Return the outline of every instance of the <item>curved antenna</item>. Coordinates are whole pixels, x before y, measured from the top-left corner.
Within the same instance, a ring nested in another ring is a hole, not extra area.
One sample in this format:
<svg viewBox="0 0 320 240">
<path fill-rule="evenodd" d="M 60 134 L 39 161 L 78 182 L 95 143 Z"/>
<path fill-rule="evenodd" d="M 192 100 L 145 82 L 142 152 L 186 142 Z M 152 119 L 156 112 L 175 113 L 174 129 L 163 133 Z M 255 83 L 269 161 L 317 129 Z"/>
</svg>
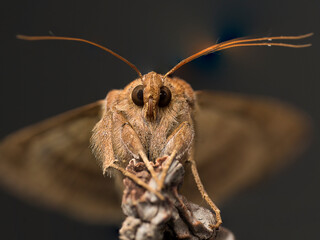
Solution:
<svg viewBox="0 0 320 240">
<path fill-rule="evenodd" d="M 91 45 L 95 46 L 111 54 L 124 62 L 128 65 L 134 70 L 136 71 L 140 78 L 142 78 L 142 74 L 141 73 L 136 66 L 123 57 L 109 49 L 103 46 L 98 44 L 84 39 L 78 38 L 69 37 L 51 36 L 32 36 L 20 35 L 15 36 L 19 39 L 31 41 L 46 40 L 61 40 L 74 41 L 87 43 Z"/>
<path fill-rule="evenodd" d="M 217 44 L 211 46 L 203 50 L 196 53 L 185 59 L 181 61 L 168 72 L 164 75 L 164 78 L 171 74 L 184 65 L 202 56 L 215 52 L 223 50 L 230 48 L 238 47 L 255 46 L 277 46 L 295 48 L 302 48 L 311 46 L 311 44 L 296 44 L 278 43 L 274 43 L 270 41 L 277 40 L 294 40 L 303 39 L 309 37 L 313 35 L 313 33 L 309 33 L 307 34 L 296 36 L 288 36 L 266 37 L 259 38 L 243 39 L 235 39 Z M 260 41 L 265 41 L 263 42 Z"/>
</svg>

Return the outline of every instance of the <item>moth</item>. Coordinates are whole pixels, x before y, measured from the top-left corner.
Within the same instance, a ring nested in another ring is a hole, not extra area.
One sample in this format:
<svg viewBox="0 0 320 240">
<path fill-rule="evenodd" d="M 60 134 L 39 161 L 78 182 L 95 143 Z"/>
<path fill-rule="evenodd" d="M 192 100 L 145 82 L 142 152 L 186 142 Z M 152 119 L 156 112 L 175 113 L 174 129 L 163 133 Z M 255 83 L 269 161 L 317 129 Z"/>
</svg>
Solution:
<svg viewBox="0 0 320 240">
<path fill-rule="evenodd" d="M 106 98 L 70 111 L 18 131 L 6 137 L 0 144 L 0 177 L 2 184 L 19 195 L 32 201 L 60 210 L 78 218 L 97 223 L 114 223 L 121 219 L 120 201 L 122 192 L 122 176 L 119 172 L 145 187 L 136 177 L 124 169 L 131 159 L 144 162 L 157 182 L 157 189 L 147 189 L 153 191 L 160 199 L 165 173 L 173 159 L 177 159 L 184 164 L 188 173 L 182 188 L 183 194 L 191 201 L 198 202 L 203 197 L 216 214 L 218 222 L 216 228 L 221 223 L 220 212 L 209 196 L 219 202 L 239 190 L 254 183 L 282 166 L 301 150 L 308 131 L 308 119 L 303 113 L 288 105 L 272 99 L 220 92 L 196 91 L 185 81 L 171 75 L 178 69 L 187 63 L 204 55 L 234 47 L 259 46 L 278 46 L 298 48 L 311 46 L 308 44 L 299 45 L 277 42 L 277 40 L 297 40 L 309 37 L 313 34 L 304 35 L 256 38 L 231 40 L 213 45 L 183 60 L 165 74 L 151 72 L 143 75 L 136 66 L 110 49 L 84 39 L 52 36 L 17 36 L 25 40 L 65 40 L 85 42 L 105 50 L 123 61 L 138 73 L 138 77 L 121 90 L 113 90 L 107 94 Z M 151 163 L 164 156 L 169 156 L 162 175 L 156 176 Z M 107 180 L 102 173 L 101 168 L 104 172 L 110 172 L 113 177 Z"/>
</svg>

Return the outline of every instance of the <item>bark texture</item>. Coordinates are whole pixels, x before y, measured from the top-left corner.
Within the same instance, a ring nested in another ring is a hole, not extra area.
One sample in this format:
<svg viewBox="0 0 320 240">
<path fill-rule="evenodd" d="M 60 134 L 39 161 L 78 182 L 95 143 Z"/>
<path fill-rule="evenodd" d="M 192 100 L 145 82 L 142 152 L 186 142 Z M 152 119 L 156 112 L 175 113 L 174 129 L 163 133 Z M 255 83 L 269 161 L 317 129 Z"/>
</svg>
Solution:
<svg viewBox="0 0 320 240">
<path fill-rule="evenodd" d="M 161 200 L 152 193 L 137 185 L 131 180 L 127 178 L 124 179 L 125 188 L 122 201 L 122 209 L 125 215 L 127 216 L 120 230 L 120 240 L 148 240 L 177 239 L 190 239 L 195 240 L 199 239 L 208 240 L 234 240 L 233 234 L 225 228 L 213 229 L 209 226 L 216 224 L 215 216 L 211 211 L 196 204 L 190 202 L 183 196 L 178 193 L 178 187 L 183 183 L 184 169 L 180 161 L 174 160 L 168 172 L 165 182 L 165 186 L 162 192 L 166 200 Z M 131 160 L 126 169 L 133 173 L 145 182 L 152 188 L 156 188 L 156 183 L 147 170 L 144 163 L 138 162 Z M 154 166 L 156 172 L 160 174 L 162 170 L 162 165 L 165 161 L 166 157 L 157 160 Z"/>
</svg>

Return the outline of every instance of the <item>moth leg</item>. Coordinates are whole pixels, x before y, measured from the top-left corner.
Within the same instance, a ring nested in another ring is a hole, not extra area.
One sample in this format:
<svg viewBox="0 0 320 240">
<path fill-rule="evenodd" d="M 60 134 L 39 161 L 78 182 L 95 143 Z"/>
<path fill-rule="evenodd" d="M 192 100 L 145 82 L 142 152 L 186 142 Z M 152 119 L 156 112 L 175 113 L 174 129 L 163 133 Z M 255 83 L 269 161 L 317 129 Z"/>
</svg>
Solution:
<svg viewBox="0 0 320 240">
<path fill-rule="evenodd" d="M 189 122 L 185 121 L 180 124 L 167 139 L 167 143 L 163 155 L 169 155 L 169 157 L 164 164 L 162 172 L 160 176 L 159 180 L 158 190 L 161 191 L 164 185 L 165 178 L 170 167 L 174 159 L 175 158 L 179 158 L 182 156 L 189 150 L 193 140 L 194 132 Z"/>
<path fill-rule="evenodd" d="M 175 149 L 166 161 L 163 167 L 162 173 L 161 173 L 158 186 L 157 190 L 160 191 L 162 190 L 164 184 L 165 178 L 170 167 L 172 163 L 174 158 L 175 158 L 177 152 L 176 151 Z"/>
<path fill-rule="evenodd" d="M 146 155 L 144 151 L 144 149 L 139 138 L 137 134 L 134 130 L 129 124 L 130 123 L 124 123 L 121 130 L 121 140 L 126 147 L 129 152 L 136 158 L 137 158 L 137 153 L 141 158 L 142 160 L 145 164 L 153 179 L 156 181 L 157 185 L 159 184 L 159 181 L 156 173 L 154 169 Z"/>
<path fill-rule="evenodd" d="M 198 189 L 202 196 L 202 197 L 207 203 L 215 213 L 216 217 L 216 224 L 214 225 L 209 226 L 213 228 L 217 228 L 221 225 L 222 221 L 219 208 L 215 205 L 205 190 L 200 178 L 196 165 L 196 162 L 192 159 L 187 160 L 191 163 L 191 170 L 196 184 Z"/>
<path fill-rule="evenodd" d="M 129 178 L 135 182 L 137 184 L 149 191 L 155 194 L 159 199 L 164 200 L 164 198 L 162 194 L 158 191 L 152 188 L 147 184 L 135 175 L 131 173 L 125 169 L 121 167 L 114 163 L 112 163 L 109 167 L 113 168 L 119 171 L 125 176 Z"/>
</svg>

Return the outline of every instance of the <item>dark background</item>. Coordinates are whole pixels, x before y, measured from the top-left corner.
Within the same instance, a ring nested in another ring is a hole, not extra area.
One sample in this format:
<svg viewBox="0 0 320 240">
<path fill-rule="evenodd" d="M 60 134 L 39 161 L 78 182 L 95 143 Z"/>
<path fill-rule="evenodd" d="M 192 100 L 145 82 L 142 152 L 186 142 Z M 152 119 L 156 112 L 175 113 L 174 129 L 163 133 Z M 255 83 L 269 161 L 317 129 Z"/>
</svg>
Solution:
<svg viewBox="0 0 320 240">
<path fill-rule="evenodd" d="M 114 57 L 92 47 L 77 43 L 56 41 L 28 42 L 15 39 L 15 34 L 45 35 L 51 32 L 56 35 L 82 37 L 102 44 L 109 47 L 136 64 L 143 74 L 153 70 L 164 73 L 180 60 L 216 42 L 236 37 L 251 36 L 293 35 L 316 32 L 313 38 L 306 40 L 314 45 L 307 49 L 267 48 L 245 48 L 229 50 L 203 58 L 185 66 L 176 74 L 186 80 L 196 89 L 213 89 L 276 97 L 299 107 L 311 116 L 314 122 L 313 141 L 308 150 L 293 164 L 276 176 L 266 180 L 255 188 L 245 191 L 221 205 L 224 226 L 230 228 L 240 240 L 255 239 L 309 239 L 317 237 L 320 224 L 320 202 L 319 185 L 320 181 L 319 142 L 320 98 L 318 93 L 320 84 L 319 56 L 320 3 L 316 0 L 301 1 L 285 0 L 258 1 L 254 0 L 237 0 L 194 1 L 190 3 L 186 1 L 65 1 L 21 0 L 1 5 L 0 15 L 1 53 L 0 103 L 1 109 L 0 138 L 20 128 L 73 108 L 103 98 L 111 89 L 122 88 L 136 77 L 135 72 Z M 116 239 L 117 231 L 116 227 L 88 225 L 47 209 L 40 208 L 17 198 L 4 191 L 0 191 L 0 239 Z"/>
</svg>

